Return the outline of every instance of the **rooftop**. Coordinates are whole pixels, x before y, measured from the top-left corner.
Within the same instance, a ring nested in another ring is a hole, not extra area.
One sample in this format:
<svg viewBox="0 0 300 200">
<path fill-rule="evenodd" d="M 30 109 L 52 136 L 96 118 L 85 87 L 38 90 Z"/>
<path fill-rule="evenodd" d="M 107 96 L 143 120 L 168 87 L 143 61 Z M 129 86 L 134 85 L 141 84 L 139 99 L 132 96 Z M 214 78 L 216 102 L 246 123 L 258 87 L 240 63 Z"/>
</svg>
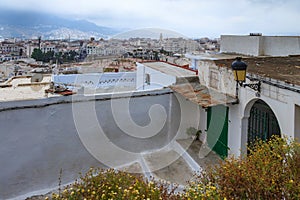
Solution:
<svg viewBox="0 0 300 200">
<path fill-rule="evenodd" d="M 282 81 L 287 83 L 296 85 L 300 85 L 300 54 L 299 56 L 277 57 L 244 57 L 243 60 L 248 65 L 247 72 L 251 74 L 255 74 L 265 78 L 270 78 Z M 231 64 L 235 59 L 234 57 L 230 59 L 219 59 L 214 61 L 216 64 L 218 66 L 231 68 Z"/>
<path fill-rule="evenodd" d="M 214 61 L 215 64 L 220 67 L 224 67 L 231 68 L 231 64 L 235 59 L 238 56 L 242 57 L 243 61 L 248 64 L 247 72 L 251 74 L 255 74 L 265 78 L 270 78 L 285 82 L 290 84 L 299 85 L 300 87 L 300 55 L 296 55 L 283 57 L 276 57 L 266 56 L 252 57 L 240 55 L 228 54 L 205 54 L 201 55 L 190 55 L 190 57 L 199 60 L 207 61 L 209 60 Z"/>
<path fill-rule="evenodd" d="M 49 88 L 51 76 L 44 76 L 42 82 L 36 83 L 31 83 L 31 76 L 21 76 L 17 77 L 13 77 L 3 84 L 0 85 L 0 102 L 7 101 L 14 101 L 23 100 L 36 99 L 45 98 L 45 89 Z"/>
<path fill-rule="evenodd" d="M 144 62 L 143 65 L 147 66 L 161 72 L 172 76 L 181 77 L 186 77 L 193 76 L 197 75 L 197 72 L 186 68 L 181 67 L 177 65 L 170 64 L 165 62 Z"/>
</svg>

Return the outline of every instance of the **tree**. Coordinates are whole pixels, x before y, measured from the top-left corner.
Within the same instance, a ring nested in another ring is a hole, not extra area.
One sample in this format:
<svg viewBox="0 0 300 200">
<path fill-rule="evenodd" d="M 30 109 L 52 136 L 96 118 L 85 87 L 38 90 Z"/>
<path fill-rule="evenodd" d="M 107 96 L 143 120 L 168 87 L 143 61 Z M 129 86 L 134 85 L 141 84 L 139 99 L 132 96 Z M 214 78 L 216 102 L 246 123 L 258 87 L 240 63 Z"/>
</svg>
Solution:
<svg viewBox="0 0 300 200">
<path fill-rule="evenodd" d="M 42 51 L 39 49 L 35 48 L 32 53 L 31 58 L 33 58 L 37 61 L 43 61 L 44 56 Z"/>
<path fill-rule="evenodd" d="M 48 61 L 53 60 L 54 54 L 54 52 L 52 51 L 48 51 L 47 53 L 43 53 L 43 62 L 50 62 Z"/>
</svg>

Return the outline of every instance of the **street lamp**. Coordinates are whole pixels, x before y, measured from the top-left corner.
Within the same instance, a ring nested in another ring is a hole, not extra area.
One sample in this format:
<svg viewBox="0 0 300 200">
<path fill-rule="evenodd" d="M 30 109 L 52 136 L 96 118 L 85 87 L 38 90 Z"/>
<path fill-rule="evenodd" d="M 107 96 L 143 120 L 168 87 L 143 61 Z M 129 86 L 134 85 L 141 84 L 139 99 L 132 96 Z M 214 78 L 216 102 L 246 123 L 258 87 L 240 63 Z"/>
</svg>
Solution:
<svg viewBox="0 0 300 200">
<path fill-rule="evenodd" d="M 260 81 L 256 83 L 246 84 L 246 76 L 247 64 L 244 62 L 243 62 L 241 57 L 236 57 L 236 60 L 231 64 L 231 68 L 232 68 L 234 74 L 234 78 L 236 82 L 236 94 L 237 102 L 235 103 L 239 103 L 238 94 L 238 85 L 245 87 L 248 87 L 258 92 L 257 93 L 256 95 L 258 96 L 260 95 L 261 87 L 261 83 Z"/>
</svg>

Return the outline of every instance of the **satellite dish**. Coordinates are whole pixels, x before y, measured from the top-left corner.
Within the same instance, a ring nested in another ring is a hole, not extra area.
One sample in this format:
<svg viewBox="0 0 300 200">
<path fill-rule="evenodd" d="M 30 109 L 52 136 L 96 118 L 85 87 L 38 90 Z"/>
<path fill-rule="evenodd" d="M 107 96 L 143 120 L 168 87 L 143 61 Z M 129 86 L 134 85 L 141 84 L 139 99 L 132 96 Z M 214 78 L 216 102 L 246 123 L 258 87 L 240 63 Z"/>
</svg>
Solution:
<svg viewBox="0 0 300 200">
<path fill-rule="evenodd" d="M 43 79 L 43 74 L 34 74 L 31 78 L 31 83 L 37 83 L 42 81 Z"/>
</svg>

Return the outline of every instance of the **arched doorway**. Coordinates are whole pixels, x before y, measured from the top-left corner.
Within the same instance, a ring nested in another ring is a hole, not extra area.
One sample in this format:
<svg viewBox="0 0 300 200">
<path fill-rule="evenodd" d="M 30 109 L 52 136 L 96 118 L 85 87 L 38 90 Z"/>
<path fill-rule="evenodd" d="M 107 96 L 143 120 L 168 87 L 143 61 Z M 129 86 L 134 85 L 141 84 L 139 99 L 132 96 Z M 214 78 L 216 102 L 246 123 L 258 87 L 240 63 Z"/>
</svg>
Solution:
<svg viewBox="0 0 300 200">
<path fill-rule="evenodd" d="M 266 141 L 271 138 L 272 135 L 281 135 L 281 133 L 278 121 L 273 111 L 272 110 L 265 102 L 261 100 L 257 100 L 253 105 L 251 108 L 250 112 L 250 116 L 248 120 L 248 128 L 247 142 L 250 146 L 258 139 L 262 139 L 260 140 Z"/>
</svg>

